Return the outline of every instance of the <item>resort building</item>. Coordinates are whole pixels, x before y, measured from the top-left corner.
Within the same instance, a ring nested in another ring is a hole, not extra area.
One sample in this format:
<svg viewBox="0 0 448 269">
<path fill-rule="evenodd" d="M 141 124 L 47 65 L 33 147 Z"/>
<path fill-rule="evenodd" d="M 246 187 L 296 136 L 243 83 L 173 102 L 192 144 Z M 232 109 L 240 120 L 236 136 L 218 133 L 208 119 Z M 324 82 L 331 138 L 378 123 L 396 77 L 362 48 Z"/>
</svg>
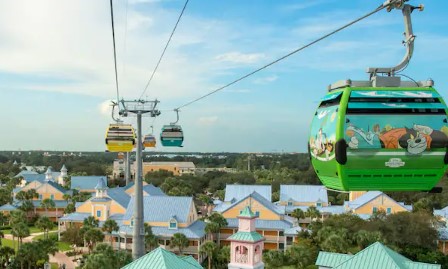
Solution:
<svg viewBox="0 0 448 269">
<path fill-rule="evenodd" d="M 180 176 L 186 174 L 194 174 L 196 167 L 193 162 L 144 162 L 142 167 L 143 171 L 143 176 L 150 172 L 153 172 L 163 170 L 167 171 L 172 172 L 174 176 Z M 114 161 L 113 168 L 113 177 L 117 179 L 118 178 L 124 178 L 125 168 L 125 161 L 122 159 L 118 159 Z M 132 161 L 131 168 L 131 178 L 135 178 L 136 170 L 136 163 Z"/>
</svg>

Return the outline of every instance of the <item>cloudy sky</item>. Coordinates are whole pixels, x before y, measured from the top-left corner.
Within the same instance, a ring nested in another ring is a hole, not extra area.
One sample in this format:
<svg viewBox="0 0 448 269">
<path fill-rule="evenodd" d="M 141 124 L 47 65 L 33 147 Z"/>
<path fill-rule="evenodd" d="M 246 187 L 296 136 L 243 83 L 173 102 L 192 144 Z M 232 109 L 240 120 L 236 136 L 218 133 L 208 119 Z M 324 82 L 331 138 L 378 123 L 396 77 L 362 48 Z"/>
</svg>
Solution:
<svg viewBox="0 0 448 269">
<path fill-rule="evenodd" d="M 111 120 L 108 100 L 116 98 L 114 75 L 109 0 L 0 0 L 0 103 L 2 126 L 0 133 L 0 150 L 65 150 L 98 151 L 104 150 L 104 133 Z M 340 33 L 223 91 L 183 109 L 179 118 L 185 132 L 185 151 L 305 152 L 310 121 L 314 111 L 328 84 L 341 79 L 351 78 L 357 80 L 367 79 L 366 66 L 393 66 L 403 57 L 404 49 L 401 44 L 403 28 L 402 17 L 399 11 L 389 13 L 383 11 Z M 191 0 L 160 66 L 144 98 L 159 98 L 162 115 L 154 121 L 155 133 L 159 133 L 161 126 L 175 119 L 175 114 L 171 110 L 293 50 L 345 23 L 374 9 L 383 1 L 289 0 L 279 1 L 257 0 L 206 0 Z M 136 99 L 141 95 L 183 5 L 184 0 L 114 0 L 120 92 L 121 98 Z M 434 79 L 439 92 L 448 100 L 448 82 L 446 74 L 448 67 L 448 21 L 446 14 L 448 2 L 422 0 L 426 11 L 413 13 L 414 29 L 417 36 L 415 56 L 404 73 L 417 80 Z M 143 132 L 148 132 L 153 119 L 145 118 Z M 136 123 L 131 117 L 127 122 Z"/>
</svg>

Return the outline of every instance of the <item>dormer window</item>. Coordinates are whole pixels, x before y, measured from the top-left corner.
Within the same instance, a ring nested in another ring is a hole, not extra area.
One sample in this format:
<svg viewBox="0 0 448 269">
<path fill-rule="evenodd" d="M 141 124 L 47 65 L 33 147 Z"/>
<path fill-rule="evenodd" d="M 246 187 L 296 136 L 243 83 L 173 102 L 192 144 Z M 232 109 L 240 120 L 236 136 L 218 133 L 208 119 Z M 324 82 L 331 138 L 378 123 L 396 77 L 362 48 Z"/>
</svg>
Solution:
<svg viewBox="0 0 448 269">
<path fill-rule="evenodd" d="M 169 229 L 175 229 L 179 228 L 177 226 L 178 224 L 176 219 L 172 218 L 169 222 Z"/>
<path fill-rule="evenodd" d="M 134 225 L 134 219 L 132 218 L 130 222 L 130 227 L 133 227 Z"/>
<path fill-rule="evenodd" d="M 322 203 L 318 202 L 316 203 L 316 207 L 322 207 Z"/>
<path fill-rule="evenodd" d="M 287 206 L 293 206 L 293 202 L 292 201 L 288 201 Z"/>
</svg>

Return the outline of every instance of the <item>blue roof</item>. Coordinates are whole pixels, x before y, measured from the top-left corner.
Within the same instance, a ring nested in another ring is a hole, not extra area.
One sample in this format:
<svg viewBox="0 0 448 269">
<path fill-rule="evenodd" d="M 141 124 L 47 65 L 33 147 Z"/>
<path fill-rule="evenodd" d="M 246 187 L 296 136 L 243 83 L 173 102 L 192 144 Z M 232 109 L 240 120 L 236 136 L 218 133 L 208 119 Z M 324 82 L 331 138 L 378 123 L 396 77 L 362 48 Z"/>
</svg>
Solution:
<svg viewBox="0 0 448 269">
<path fill-rule="evenodd" d="M 106 187 L 107 185 L 107 180 L 105 176 L 72 176 L 71 179 L 71 189 L 76 189 L 80 191 L 88 190 L 90 191 L 94 190 L 98 183 L 98 179 L 102 178 L 105 179 Z"/>
<path fill-rule="evenodd" d="M 280 201 L 290 201 L 290 200 L 298 202 L 309 202 L 313 203 L 318 202 L 328 203 L 328 196 L 327 191 L 324 186 L 320 185 L 280 185 Z"/>
<path fill-rule="evenodd" d="M 82 222 L 92 214 L 88 213 L 81 213 L 76 212 L 69 214 L 60 218 L 59 220 L 62 221 L 67 221 Z"/>
<path fill-rule="evenodd" d="M 113 188 L 107 190 L 107 196 L 108 196 L 113 200 L 125 208 L 127 207 L 131 198 L 125 191 L 123 188 Z"/>
<path fill-rule="evenodd" d="M 24 170 L 23 170 L 15 176 L 13 177 L 15 178 L 22 177 L 26 175 L 37 175 L 38 173 L 34 171 Z"/>
<path fill-rule="evenodd" d="M 97 181 L 97 185 L 95 186 L 95 190 L 103 190 L 108 188 L 107 183 L 107 179 L 103 178 L 104 177 L 99 177 Z"/>
<path fill-rule="evenodd" d="M 438 231 L 438 239 L 441 240 L 448 240 L 448 228 L 442 227 L 444 228 L 440 228 L 436 231 Z"/>
<path fill-rule="evenodd" d="M 240 200 L 245 197 L 254 192 L 257 192 L 267 200 L 272 202 L 272 190 L 271 185 L 238 185 L 234 184 L 230 185 L 226 185 L 225 196 L 225 197 L 224 201 L 229 202 L 233 202 L 232 200 L 236 201 Z"/>
<path fill-rule="evenodd" d="M 45 180 L 46 177 L 45 174 L 24 174 L 26 175 L 22 175 L 23 179 L 28 183 L 36 180 L 40 182 L 46 181 Z"/>
<path fill-rule="evenodd" d="M 255 228 L 260 229 L 283 230 L 284 231 L 289 229 L 293 227 L 293 223 L 289 222 L 285 220 L 266 220 L 256 219 L 255 222 Z M 228 223 L 227 227 L 233 228 L 237 228 L 239 223 L 237 218 L 228 218 L 226 219 Z"/>
<path fill-rule="evenodd" d="M 39 187 L 37 188 L 40 188 L 44 186 L 45 184 L 46 183 L 63 193 L 67 193 L 69 191 L 57 183 L 52 181 L 44 181 L 46 182 Z"/>
<path fill-rule="evenodd" d="M 174 216 L 180 223 L 184 223 L 188 222 L 188 217 L 190 212 L 190 208 L 195 205 L 193 205 L 193 197 L 167 196 L 143 196 L 144 216 L 144 222 L 167 222 Z M 126 210 L 125 214 L 124 219 L 129 220 L 131 219 L 134 213 L 134 203 L 136 197 L 132 196 Z"/>
<path fill-rule="evenodd" d="M 337 214 L 342 214 L 346 212 L 346 211 L 344 206 L 323 206 L 321 207 L 316 207 L 318 211 L 322 213 Z M 303 211 L 307 211 L 310 206 L 286 206 L 285 208 L 287 213 L 291 213 L 292 212 L 296 209 L 300 209 Z"/>
<path fill-rule="evenodd" d="M 0 211 L 12 211 L 17 210 L 17 207 L 13 205 L 9 204 L 5 204 L 1 206 L 0 207 Z"/>
<path fill-rule="evenodd" d="M 310 231 L 311 230 L 303 229 L 303 228 L 299 226 L 296 226 L 285 230 L 284 233 L 286 235 L 296 235 L 300 232 L 304 230 L 306 231 Z"/>
<path fill-rule="evenodd" d="M 155 185 L 149 184 L 144 186 L 143 187 L 143 191 L 147 193 L 148 195 L 161 196 L 166 196 L 166 194 L 158 187 L 153 186 Z"/>
<path fill-rule="evenodd" d="M 20 192 L 23 187 L 16 187 L 13 189 L 13 193 L 17 193 Z"/>
<path fill-rule="evenodd" d="M 199 239 L 205 236 L 205 225 L 206 225 L 203 221 L 197 220 L 189 226 L 185 228 L 169 229 L 168 227 L 152 226 L 151 227 L 153 234 L 159 237 L 171 237 L 176 233 L 180 233 L 184 234 L 187 238 L 192 239 Z M 118 234 L 133 235 L 133 228 L 128 225 L 121 225 Z"/>
</svg>

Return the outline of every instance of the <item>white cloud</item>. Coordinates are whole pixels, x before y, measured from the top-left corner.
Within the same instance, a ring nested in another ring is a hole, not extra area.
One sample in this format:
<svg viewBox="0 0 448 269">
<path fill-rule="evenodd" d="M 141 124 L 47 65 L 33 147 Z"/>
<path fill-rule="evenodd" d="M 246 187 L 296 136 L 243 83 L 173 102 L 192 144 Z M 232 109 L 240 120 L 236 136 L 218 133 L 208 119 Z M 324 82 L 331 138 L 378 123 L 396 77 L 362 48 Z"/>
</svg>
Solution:
<svg viewBox="0 0 448 269">
<path fill-rule="evenodd" d="M 258 78 L 253 81 L 256 84 L 266 84 L 271 83 L 277 80 L 278 78 L 278 76 L 276 75 L 269 75 L 271 76 L 261 77 L 263 78 Z"/>
<path fill-rule="evenodd" d="M 98 109 L 101 115 L 106 116 L 111 116 L 112 109 L 111 102 L 113 100 L 105 100 L 105 101 L 101 103 L 98 105 Z"/>
<path fill-rule="evenodd" d="M 231 52 L 223 54 L 222 54 L 215 57 L 215 60 L 223 62 L 237 63 L 242 64 L 249 64 L 259 62 L 261 59 L 265 58 L 265 55 L 261 53 L 256 53 L 246 54 L 238 52 Z"/>
<path fill-rule="evenodd" d="M 207 117 L 200 117 L 198 120 L 198 124 L 203 126 L 207 126 L 215 124 L 218 120 L 218 116 L 209 116 Z"/>
</svg>

